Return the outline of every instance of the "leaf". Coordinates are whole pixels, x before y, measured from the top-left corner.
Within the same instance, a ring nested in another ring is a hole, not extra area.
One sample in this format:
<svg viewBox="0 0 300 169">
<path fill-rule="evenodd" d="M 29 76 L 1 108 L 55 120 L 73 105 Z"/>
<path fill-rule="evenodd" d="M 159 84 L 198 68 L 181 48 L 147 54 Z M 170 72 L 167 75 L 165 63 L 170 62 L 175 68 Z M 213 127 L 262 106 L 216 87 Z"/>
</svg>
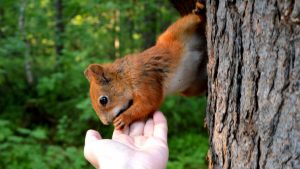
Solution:
<svg viewBox="0 0 300 169">
<path fill-rule="evenodd" d="M 27 135 L 31 133 L 31 130 L 30 130 L 26 128 L 18 128 L 17 131 L 21 134 Z"/>
<path fill-rule="evenodd" d="M 36 129 L 32 131 L 30 135 L 34 138 L 41 140 L 47 139 L 47 131 L 44 129 L 40 128 L 36 128 Z"/>
</svg>

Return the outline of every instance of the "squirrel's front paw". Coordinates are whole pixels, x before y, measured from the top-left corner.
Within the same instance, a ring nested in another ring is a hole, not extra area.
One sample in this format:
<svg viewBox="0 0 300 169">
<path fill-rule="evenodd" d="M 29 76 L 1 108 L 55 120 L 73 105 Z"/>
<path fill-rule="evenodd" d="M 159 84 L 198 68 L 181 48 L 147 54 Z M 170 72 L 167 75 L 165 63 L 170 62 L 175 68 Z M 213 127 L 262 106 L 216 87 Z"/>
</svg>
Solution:
<svg viewBox="0 0 300 169">
<path fill-rule="evenodd" d="M 115 129 L 121 130 L 122 129 L 126 126 L 128 126 L 132 121 L 129 116 L 125 114 L 121 114 L 121 115 L 115 118 L 113 122 L 113 123 L 115 127 Z"/>
</svg>

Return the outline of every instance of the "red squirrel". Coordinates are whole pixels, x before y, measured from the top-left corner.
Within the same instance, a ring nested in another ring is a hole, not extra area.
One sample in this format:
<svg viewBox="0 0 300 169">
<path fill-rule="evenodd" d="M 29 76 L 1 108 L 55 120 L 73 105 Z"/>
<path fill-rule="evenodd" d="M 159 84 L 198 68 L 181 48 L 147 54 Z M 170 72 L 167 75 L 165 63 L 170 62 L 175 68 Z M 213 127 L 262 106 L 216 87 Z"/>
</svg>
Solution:
<svg viewBox="0 0 300 169">
<path fill-rule="evenodd" d="M 105 124 L 113 123 L 116 129 L 121 129 L 135 121 L 143 119 L 147 117 L 155 111 L 158 110 L 166 95 L 174 93 L 180 93 L 186 96 L 190 96 L 199 95 L 205 92 L 207 85 L 206 63 L 207 59 L 205 33 L 205 18 L 203 15 L 189 14 L 184 16 L 168 27 L 166 31 L 160 35 L 154 46 L 140 53 L 128 55 L 111 63 L 103 64 L 91 64 L 85 71 L 85 75 L 90 83 L 90 96 L 93 108 L 101 121 Z M 205 7 L 198 2 L 197 7 L 201 9 Z"/>
</svg>

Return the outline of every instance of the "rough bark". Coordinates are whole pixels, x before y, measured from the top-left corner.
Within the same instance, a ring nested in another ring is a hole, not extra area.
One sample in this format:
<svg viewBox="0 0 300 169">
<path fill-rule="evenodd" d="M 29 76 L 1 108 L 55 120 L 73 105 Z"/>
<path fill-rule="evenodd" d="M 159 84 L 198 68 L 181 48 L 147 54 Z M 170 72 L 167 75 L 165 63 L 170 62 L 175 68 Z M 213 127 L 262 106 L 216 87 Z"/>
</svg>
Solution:
<svg viewBox="0 0 300 169">
<path fill-rule="evenodd" d="M 226 0 L 219 1 L 209 0 L 207 4 L 207 35 L 209 59 L 208 68 L 209 85 L 207 115 L 207 121 L 210 137 L 209 168 L 236 168 L 241 169 L 254 168 L 283 169 L 291 168 L 300 169 L 300 27 L 297 23 L 299 19 L 299 0 L 264 0 L 260 1 Z"/>
</svg>

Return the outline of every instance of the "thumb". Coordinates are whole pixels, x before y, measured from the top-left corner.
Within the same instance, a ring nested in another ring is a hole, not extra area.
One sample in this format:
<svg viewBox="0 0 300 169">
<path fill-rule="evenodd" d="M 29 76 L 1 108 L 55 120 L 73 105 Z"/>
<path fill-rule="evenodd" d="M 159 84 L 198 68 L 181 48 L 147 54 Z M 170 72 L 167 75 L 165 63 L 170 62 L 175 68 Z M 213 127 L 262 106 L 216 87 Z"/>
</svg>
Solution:
<svg viewBox="0 0 300 169">
<path fill-rule="evenodd" d="M 97 157 L 94 151 L 95 147 L 95 144 L 92 144 L 97 142 L 97 141 L 102 139 L 100 133 L 94 130 L 88 130 L 86 134 L 85 140 L 84 151 L 84 156 L 95 168 L 99 168 L 99 164 L 97 158 Z"/>
<path fill-rule="evenodd" d="M 87 144 L 87 143 L 99 140 L 103 139 L 102 138 L 98 131 L 92 130 L 91 129 L 87 131 L 85 139 L 85 144 Z"/>
</svg>

